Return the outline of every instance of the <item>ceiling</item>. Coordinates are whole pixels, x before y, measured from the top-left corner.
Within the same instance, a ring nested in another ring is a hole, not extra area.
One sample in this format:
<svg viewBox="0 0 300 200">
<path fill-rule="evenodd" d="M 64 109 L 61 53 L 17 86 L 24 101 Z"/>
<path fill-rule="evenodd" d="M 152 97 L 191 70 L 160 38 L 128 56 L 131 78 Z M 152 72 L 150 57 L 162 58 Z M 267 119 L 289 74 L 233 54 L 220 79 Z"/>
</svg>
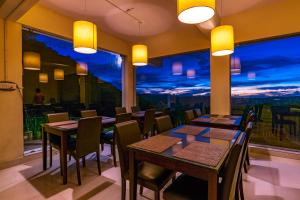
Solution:
<svg viewBox="0 0 300 200">
<path fill-rule="evenodd" d="M 120 38 L 130 41 L 136 41 L 143 37 L 156 35 L 164 32 L 172 28 L 181 25 L 177 19 L 176 8 L 176 0 L 108 0 L 122 9 L 142 22 L 140 30 L 137 20 L 123 12 L 105 0 L 86 0 L 86 10 L 85 7 L 85 0 L 40 0 L 41 4 L 60 13 L 75 19 L 86 19 L 94 22 L 104 31 L 112 34 Z M 223 0 L 221 5 L 221 0 L 217 0 L 217 9 L 222 17 L 232 15 L 249 9 L 255 7 L 279 0 Z"/>
</svg>

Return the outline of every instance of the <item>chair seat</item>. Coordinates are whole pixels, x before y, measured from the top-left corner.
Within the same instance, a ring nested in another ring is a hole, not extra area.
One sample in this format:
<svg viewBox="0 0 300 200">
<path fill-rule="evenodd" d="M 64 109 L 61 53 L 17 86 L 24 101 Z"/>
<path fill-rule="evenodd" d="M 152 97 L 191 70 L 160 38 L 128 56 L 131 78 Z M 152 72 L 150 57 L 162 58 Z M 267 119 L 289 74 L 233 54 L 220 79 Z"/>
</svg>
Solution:
<svg viewBox="0 0 300 200">
<path fill-rule="evenodd" d="M 105 141 L 106 142 L 113 142 L 113 138 L 114 136 L 113 130 L 109 130 L 111 131 L 103 132 L 101 135 L 101 140 Z"/>
<path fill-rule="evenodd" d="M 162 184 L 163 183 L 167 180 L 168 180 L 174 175 L 174 171 L 163 168 L 157 165 L 146 162 L 144 162 L 140 167 L 138 173 L 138 178 L 142 181 L 152 182 L 153 184 L 158 185 Z"/>
<path fill-rule="evenodd" d="M 207 182 L 187 175 L 181 175 L 168 187 L 167 187 L 163 194 L 164 199 L 167 200 L 195 200 L 208 199 L 208 195 L 207 190 L 208 192 L 208 186 Z"/>
<path fill-rule="evenodd" d="M 50 139 L 49 137 L 50 142 L 54 148 L 59 149 L 60 149 L 61 146 L 60 137 L 55 135 L 51 135 Z M 73 136 L 69 136 L 68 139 L 68 150 L 72 151 L 75 150 L 76 146 L 76 137 Z"/>
</svg>

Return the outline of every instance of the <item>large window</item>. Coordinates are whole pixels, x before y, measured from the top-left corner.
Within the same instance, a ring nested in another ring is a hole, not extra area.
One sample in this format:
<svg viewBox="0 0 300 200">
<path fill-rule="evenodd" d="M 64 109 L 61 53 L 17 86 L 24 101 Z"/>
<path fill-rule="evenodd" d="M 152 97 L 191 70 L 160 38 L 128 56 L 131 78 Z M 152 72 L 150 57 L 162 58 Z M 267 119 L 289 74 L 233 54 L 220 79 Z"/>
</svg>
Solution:
<svg viewBox="0 0 300 200">
<path fill-rule="evenodd" d="M 68 112 L 71 118 L 75 119 L 80 117 L 80 110 L 87 109 L 96 109 L 99 114 L 109 116 L 114 115 L 114 107 L 122 105 L 121 91 L 122 85 L 121 81 L 123 60 L 122 56 L 118 54 L 102 50 L 98 50 L 97 54 L 81 54 L 74 51 L 72 42 L 58 38 L 34 32 L 24 29 L 23 32 L 23 56 L 29 55 L 25 52 L 33 52 L 40 56 L 40 70 L 33 70 L 23 69 L 23 78 L 24 94 L 23 98 L 24 102 L 24 128 L 25 150 L 31 149 L 40 145 L 40 141 L 41 133 L 40 124 L 46 121 L 46 114 L 57 112 Z M 64 72 L 63 80 L 56 80 L 54 73 L 57 69 Z M 78 73 L 77 68 L 78 63 L 83 71 L 87 65 L 87 74 L 85 75 Z M 49 77 L 47 81 L 41 81 L 39 78 L 41 73 Z M 37 97 L 37 89 L 41 91 L 41 97 Z"/>
<path fill-rule="evenodd" d="M 171 108 L 178 123 L 183 122 L 183 111 L 192 108 L 201 108 L 203 113 L 209 112 L 210 82 L 210 62 L 209 51 L 203 51 L 199 52 L 195 52 L 154 59 L 150 60 L 150 64 L 145 67 L 137 67 L 137 79 L 136 87 L 138 98 L 138 104 L 143 109 L 154 107 L 161 110 L 167 108 Z"/>
<path fill-rule="evenodd" d="M 254 107 L 257 114 L 257 120 L 255 126 L 254 133 L 251 142 L 259 144 L 269 145 L 296 149 L 300 149 L 300 92 L 300 36 L 286 38 L 276 39 L 248 44 L 241 45 L 237 47 L 231 61 L 232 66 L 232 112 L 236 114 L 241 114 L 250 107 Z"/>
</svg>

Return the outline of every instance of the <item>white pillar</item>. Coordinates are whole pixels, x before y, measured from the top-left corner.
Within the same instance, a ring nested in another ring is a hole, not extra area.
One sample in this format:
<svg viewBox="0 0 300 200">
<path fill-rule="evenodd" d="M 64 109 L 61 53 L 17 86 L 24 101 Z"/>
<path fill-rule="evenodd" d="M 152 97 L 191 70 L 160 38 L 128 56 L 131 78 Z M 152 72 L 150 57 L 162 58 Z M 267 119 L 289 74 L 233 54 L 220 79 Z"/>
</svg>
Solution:
<svg viewBox="0 0 300 200">
<path fill-rule="evenodd" d="M 131 60 L 129 57 L 126 57 L 122 68 L 122 106 L 126 107 L 126 108 L 128 112 L 131 111 L 131 107 L 136 105 L 136 70 L 134 66 L 132 65 Z"/>
</svg>

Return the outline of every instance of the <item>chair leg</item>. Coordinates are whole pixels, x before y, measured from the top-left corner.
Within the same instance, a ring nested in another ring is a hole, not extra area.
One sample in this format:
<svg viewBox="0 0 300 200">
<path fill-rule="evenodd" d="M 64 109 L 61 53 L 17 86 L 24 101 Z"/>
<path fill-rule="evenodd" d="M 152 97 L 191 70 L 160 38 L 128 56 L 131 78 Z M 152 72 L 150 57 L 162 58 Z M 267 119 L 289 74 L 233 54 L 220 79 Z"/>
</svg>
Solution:
<svg viewBox="0 0 300 200">
<path fill-rule="evenodd" d="M 121 194 L 121 200 L 125 200 L 126 198 L 126 179 L 122 178 L 121 189 L 122 187 L 121 191 L 122 189 Z"/>
<path fill-rule="evenodd" d="M 60 157 L 60 175 L 63 176 L 63 170 L 62 163 L 63 165 L 61 155 L 59 155 Z"/>
<path fill-rule="evenodd" d="M 85 156 L 84 157 L 83 155 L 82 160 L 83 167 L 86 167 Z"/>
<path fill-rule="evenodd" d="M 239 195 L 241 200 L 244 200 L 244 196 L 243 187 L 243 180 L 241 176 L 239 183 L 240 181 L 239 186 L 239 191 L 240 195 Z"/>
<path fill-rule="evenodd" d="M 81 185 L 81 181 L 80 170 L 80 163 L 78 158 L 74 158 L 76 159 L 76 163 L 77 175 L 78 185 Z"/>
<path fill-rule="evenodd" d="M 247 146 L 246 153 L 246 160 L 248 165 L 250 166 L 250 162 L 249 153 L 248 147 Z"/>
<path fill-rule="evenodd" d="M 50 143 L 50 167 L 52 167 L 52 153 L 53 155 L 52 149 L 52 145 Z"/>
<path fill-rule="evenodd" d="M 101 143 L 101 151 L 105 150 L 104 149 L 104 143 Z"/>
<path fill-rule="evenodd" d="M 116 157 L 115 152 L 115 144 L 111 144 L 111 151 L 113 158 L 114 167 L 117 167 Z"/>
<path fill-rule="evenodd" d="M 245 161 L 244 164 L 244 169 L 245 173 L 249 173 L 248 172 L 247 166 Z"/>
<path fill-rule="evenodd" d="M 160 191 L 158 190 L 159 191 L 155 191 L 155 200 L 160 200 Z"/>
<path fill-rule="evenodd" d="M 69 154 L 69 161 L 71 161 L 71 154 Z"/>
<path fill-rule="evenodd" d="M 100 176 L 101 174 L 101 170 L 100 159 L 100 155 L 99 150 L 96 151 L 97 162 L 98 172 Z"/>
<path fill-rule="evenodd" d="M 141 196 L 143 193 L 143 186 L 140 186 L 140 191 L 139 192 Z"/>
</svg>

